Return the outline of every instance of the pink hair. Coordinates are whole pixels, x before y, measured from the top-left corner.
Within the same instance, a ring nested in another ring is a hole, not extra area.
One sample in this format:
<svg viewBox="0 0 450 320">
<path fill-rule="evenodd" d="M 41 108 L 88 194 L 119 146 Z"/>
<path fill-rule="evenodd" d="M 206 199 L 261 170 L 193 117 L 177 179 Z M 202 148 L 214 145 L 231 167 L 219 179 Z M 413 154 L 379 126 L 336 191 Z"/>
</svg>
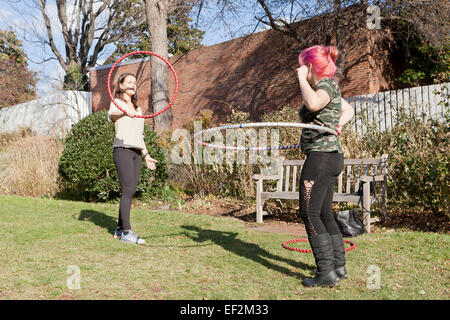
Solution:
<svg viewBox="0 0 450 320">
<path fill-rule="evenodd" d="M 339 53 L 338 49 L 334 46 L 322 46 L 316 45 L 303 50 L 300 54 L 298 58 L 300 65 L 304 65 L 308 66 L 311 62 L 313 70 L 318 77 L 322 78 L 336 78 L 336 72 L 337 70 L 336 63 Z"/>
</svg>

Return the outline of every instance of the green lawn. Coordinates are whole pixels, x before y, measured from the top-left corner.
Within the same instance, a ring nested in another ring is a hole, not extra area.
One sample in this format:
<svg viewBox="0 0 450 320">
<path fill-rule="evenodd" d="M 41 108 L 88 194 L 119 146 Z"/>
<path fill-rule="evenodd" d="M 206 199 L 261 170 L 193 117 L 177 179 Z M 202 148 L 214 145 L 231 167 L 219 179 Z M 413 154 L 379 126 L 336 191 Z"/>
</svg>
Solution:
<svg viewBox="0 0 450 320">
<path fill-rule="evenodd" d="M 111 236 L 116 224 L 118 205 L 100 204 L 7 196 L 0 195 L 0 224 L 2 232 L 0 243 L 0 299 L 241 299 L 449 299 L 449 235 L 414 232 L 385 232 L 360 236 L 352 240 L 358 245 L 356 249 L 347 253 L 348 280 L 343 280 L 336 288 L 304 288 L 300 279 L 310 276 L 315 265 L 312 254 L 283 249 L 281 245 L 284 241 L 295 238 L 291 235 L 267 233 L 249 229 L 244 222 L 232 218 L 185 214 L 177 212 L 132 210 L 132 227 L 148 243 L 144 246 L 124 244 Z M 80 289 L 68 290 L 67 279 L 74 275 L 68 271 L 68 266 L 77 266 L 80 271 Z M 375 276 L 367 272 L 371 265 L 379 270 L 379 289 L 370 289 L 367 284 L 376 285 L 370 278 Z M 308 243 L 297 243 L 298 247 L 309 248 Z"/>
</svg>

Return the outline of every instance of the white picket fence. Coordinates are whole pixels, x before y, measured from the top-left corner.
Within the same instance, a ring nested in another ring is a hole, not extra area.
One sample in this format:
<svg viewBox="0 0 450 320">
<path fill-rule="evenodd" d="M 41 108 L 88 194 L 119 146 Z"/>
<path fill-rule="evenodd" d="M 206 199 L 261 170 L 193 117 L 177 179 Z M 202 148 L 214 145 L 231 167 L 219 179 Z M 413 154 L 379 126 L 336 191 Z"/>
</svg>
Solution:
<svg viewBox="0 0 450 320">
<path fill-rule="evenodd" d="M 76 123 L 85 117 L 92 113 L 92 93 L 79 91 L 64 91 L 49 95 L 49 96 L 6 108 L 0 109 L 0 132 L 12 132 L 22 128 L 31 128 L 35 133 L 44 135 L 53 134 L 64 135 Z"/>
<path fill-rule="evenodd" d="M 414 114 L 423 119 L 436 119 L 444 117 L 445 109 L 445 102 L 449 103 L 450 83 L 447 83 L 396 90 L 358 96 L 343 98 L 352 105 L 355 110 L 355 116 L 352 120 L 351 124 L 354 131 L 358 133 L 364 133 L 367 129 L 367 123 L 372 126 L 374 125 L 377 130 L 383 131 L 387 129 L 391 129 L 395 124 L 401 112 L 405 112 L 411 115 Z"/>
</svg>

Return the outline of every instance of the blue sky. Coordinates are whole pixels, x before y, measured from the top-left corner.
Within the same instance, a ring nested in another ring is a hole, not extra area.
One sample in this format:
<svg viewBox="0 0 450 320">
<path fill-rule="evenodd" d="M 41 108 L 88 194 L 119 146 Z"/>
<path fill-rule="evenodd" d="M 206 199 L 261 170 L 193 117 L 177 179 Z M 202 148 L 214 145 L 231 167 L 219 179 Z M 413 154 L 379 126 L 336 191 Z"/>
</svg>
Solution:
<svg viewBox="0 0 450 320">
<path fill-rule="evenodd" d="M 42 17 L 36 2 L 32 0 L 0 0 L 1 9 L 0 14 L 0 29 L 5 29 L 12 27 L 18 37 L 23 43 L 23 48 L 29 59 L 28 65 L 30 69 L 37 72 L 40 79 L 37 86 L 37 92 L 40 97 L 57 90 L 63 80 L 64 72 L 62 68 L 56 60 L 49 60 L 44 62 L 43 60 L 52 56 L 49 48 L 33 41 L 31 33 L 38 34 L 45 36 L 45 32 L 42 21 Z M 219 9 L 213 7 L 207 8 L 203 8 L 201 17 L 198 28 L 206 32 L 202 44 L 208 46 L 235 38 L 254 31 L 257 21 L 253 18 L 256 14 L 255 10 L 260 9 L 254 6 L 253 0 L 248 2 L 253 4 L 236 12 L 234 15 L 228 15 L 225 19 L 226 23 L 215 18 Z M 48 0 L 49 9 L 47 13 L 52 21 L 57 21 L 57 16 L 56 5 L 54 1 Z M 114 49 L 114 46 L 109 46 L 100 58 L 100 63 L 105 60 Z M 63 41 L 61 37 L 54 37 L 60 52 L 64 53 Z"/>
</svg>

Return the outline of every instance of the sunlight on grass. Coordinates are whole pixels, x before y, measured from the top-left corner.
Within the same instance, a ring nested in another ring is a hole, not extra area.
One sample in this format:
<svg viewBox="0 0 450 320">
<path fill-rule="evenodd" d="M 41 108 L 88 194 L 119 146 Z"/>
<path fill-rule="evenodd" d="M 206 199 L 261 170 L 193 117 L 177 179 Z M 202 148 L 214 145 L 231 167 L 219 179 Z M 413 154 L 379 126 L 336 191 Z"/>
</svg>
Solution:
<svg viewBox="0 0 450 320">
<path fill-rule="evenodd" d="M 251 230 L 239 219 L 161 211 L 133 210 L 131 219 L 133 229 L 146 240 L 146 245 L 140 246 L 124 244 L 111 236 L 116 225 L 118 205 L 99 204 L 8 196 L 0 196 L 0 223 L 4 232 L 0 246 L 0 257 L 2 264 L 0 271 L 0 298 L 5 299 L 448 299 L 449 248 L 449 235 L 414 232 L 387 232 L 363 235 L 353 239 L 358 248 L 347 253 L 348 280 L 341 281 L 340 285 L 332 289 L 306 288 L 301 285 L 302 278 L 310 276 L 315 266 L 312 254 L 295 252 L 282 248 L 281 244 L 294 236 Z M 80 290 L 69 290 L 67 284 L 67 268 L 73 264 L 80 269 Z M 379 289 L 368 289 L 368 281 L 374 276 L 367 272 L 370 265 L 379 268 Z"/>
</svg>

